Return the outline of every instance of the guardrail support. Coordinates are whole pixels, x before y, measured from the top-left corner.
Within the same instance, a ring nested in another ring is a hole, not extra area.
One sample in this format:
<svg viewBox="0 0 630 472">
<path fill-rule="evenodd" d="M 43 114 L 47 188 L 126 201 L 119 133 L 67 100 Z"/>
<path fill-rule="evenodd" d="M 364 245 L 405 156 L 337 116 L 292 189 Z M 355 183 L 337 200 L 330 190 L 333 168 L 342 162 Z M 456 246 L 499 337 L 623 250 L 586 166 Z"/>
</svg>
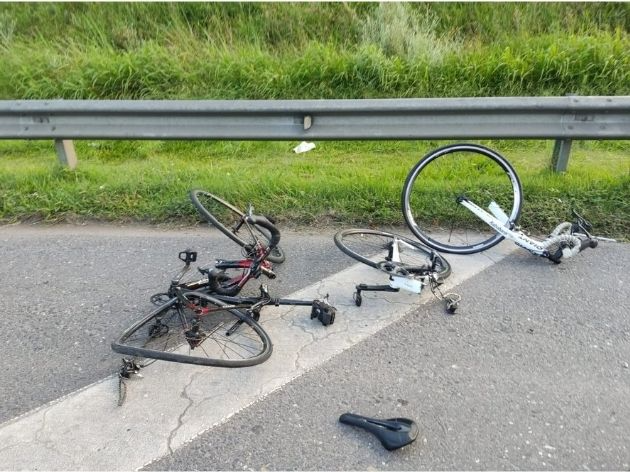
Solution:
<svg viewBox="0 0 630 472">
<path fill-rule="evenodd" d="M 551 166 L 553 171 L 558 172 L 565 172 L 567 171 L 569 156 L 571 148 L 572 140 L 568 139 L 559 139 L 555 141 L 552 157 L 552 161 Z"/>
<path fill-rule="evenodd" d="M 61 165 L 67 167 L 72 170 L 76 169 L 77 163 L 77 159 L 75 150 L 74 145 L 72 140 L 66 140 L 56 139 L 55 142 L 55 147 L 58 158 Z"/>
</svg>

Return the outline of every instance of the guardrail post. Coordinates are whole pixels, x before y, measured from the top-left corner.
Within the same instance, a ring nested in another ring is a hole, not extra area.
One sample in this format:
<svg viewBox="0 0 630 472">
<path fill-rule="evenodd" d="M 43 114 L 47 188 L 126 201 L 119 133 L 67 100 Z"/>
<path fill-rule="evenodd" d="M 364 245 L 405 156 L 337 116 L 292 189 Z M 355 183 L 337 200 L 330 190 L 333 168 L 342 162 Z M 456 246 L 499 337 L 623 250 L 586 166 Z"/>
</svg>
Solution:
<svg viewBox="0 0 630 472">
<path fill-rule="evenodd" d="M 77 163 L 77 159 L 75 149 L 72 140 L 64 140 L 57 139 L 55 142 L 55 147 L 58 158 L 61 165 L 67 167 L 72 170 L 76 169 Z"/>
<path fill-rule="evenodd" d="M 556 172 L 566 172 L 568 164 L 569 156 L 571 148 L 572 140 L 570 139 L 557 139 L 555 142 L 552 157 L 552 170 Z"/>
</svg>

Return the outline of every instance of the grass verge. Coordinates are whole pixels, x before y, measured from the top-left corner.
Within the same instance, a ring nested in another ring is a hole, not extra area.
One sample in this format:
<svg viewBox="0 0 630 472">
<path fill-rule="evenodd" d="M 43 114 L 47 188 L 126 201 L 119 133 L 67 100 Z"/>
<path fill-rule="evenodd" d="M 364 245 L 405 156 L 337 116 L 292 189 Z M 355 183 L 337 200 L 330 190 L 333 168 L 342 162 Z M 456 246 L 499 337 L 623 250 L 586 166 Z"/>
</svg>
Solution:
<svg viewBox="0 0 630 472">
<path fill-rule="evenodd" d="M 186 194 L 192 188 L 204 188 L 244 208 L 250 202 L 261 211 L 276 216 L 283 224 L 304 225 L 322 224 L 369 225 L 402 225 L 400 194 L 407 173 L 422 155 L 444 142 L 319 142 L 315 150 L 298 156 L 291 151 L 295 143 L 275 142 L 84 141 L 76 143 L 80 166 L 73 172 L 58 165 L 51 141 L 4 141 L 0 146 L 0 221 L 101 221 L 194 224 L 199 220 Z M 628 142 L 574 142 L 568 173 L 556 175 L 549 170 L 552 141 L 485 141 L 480 143 L 500 151 L 514 165 L 523 183 L 525 200 L 521 224 L 534 232 L 544 232 L 569 217 L 571 208 L 576 208 L 592 221 L 597 233 L 627 239 L 630 233 L 630 160 L 627 155 Z M 440 215 L 439 208 L 431 211 Z"/>
</svg>

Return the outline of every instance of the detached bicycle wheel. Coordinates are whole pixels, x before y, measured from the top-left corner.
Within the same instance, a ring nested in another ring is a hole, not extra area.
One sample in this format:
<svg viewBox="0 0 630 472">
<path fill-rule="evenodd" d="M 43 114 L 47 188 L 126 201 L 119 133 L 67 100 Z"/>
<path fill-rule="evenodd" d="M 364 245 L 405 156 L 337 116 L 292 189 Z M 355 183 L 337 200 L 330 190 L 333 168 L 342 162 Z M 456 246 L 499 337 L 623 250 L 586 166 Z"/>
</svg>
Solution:
<svg viewBox="0 0 630 472">
<path fill-rule="evenodd" d="M 269 336 L 257 322 L 241 310 L 233 308 L 217 299 L 199 292 L 189 292 L 184 294 L 185 304 L 174 298 L 165 303 L 126 330 L 118 340 L 112 343 L 111 348 L 118 353 L 143 359 L 153 359 L 199 365 L 225 367 L 246 367 L 262 363 L 269 358 L 272 352 L 272 345 Z"/>
<path fill-rule="evenodd" d="M 470 254 L 482 251 L 495 245 L 504 238 L 457 201 L 457 197 L 464 196 L 480 207 L 487 209 L 491 202 L 496 202 L 508 217 L 507 227 L 514 226 L 520 215 L 522 200 L 522 188 L 516 172 L 506 159 L 499 154 L 485 147 L 473 144 L 459 144 L 442 147 L 428 154 L 415 165 L 407 176 L 402 193 L 402 205 L 404 218 L 411 231 L 425 244 L 441 252 L 460 254 Z"/>
<path fill-rule="evenodd" d="M 433 269 L 440 280 L 444 280 L 450 275 L 451 271 L 450 263 L 439 254 L 416 241 L 406 237 L 383 231 L 366 229 L 346 229 L 336 233 L 334 237 L 335 244 L 342 252 L 358 261 L 380 270 L 381 263 L 385 261 L 391 261 L 392 247 L 397 242 L 401 267 L 426 268 L 427 272 Z"/>
<path fill-rule="evenodd" d="M 245 214 L 236 207 L 222 199 L 208 192 L 199 189 L 190 191 L 190 198 L 193 204 L 202 217 L 239 245 L 245 249 L 252 248 L 259 239 L 263 244 L 269 244 L 271 236 L 268 230 L 258 225 L 248 225 L 245 221 Z M 285 259 L 284 251 L 277 245 L 272 251 L 267 258 L 270 262 L 277 263 L 282 263 Z"/>
</svg>

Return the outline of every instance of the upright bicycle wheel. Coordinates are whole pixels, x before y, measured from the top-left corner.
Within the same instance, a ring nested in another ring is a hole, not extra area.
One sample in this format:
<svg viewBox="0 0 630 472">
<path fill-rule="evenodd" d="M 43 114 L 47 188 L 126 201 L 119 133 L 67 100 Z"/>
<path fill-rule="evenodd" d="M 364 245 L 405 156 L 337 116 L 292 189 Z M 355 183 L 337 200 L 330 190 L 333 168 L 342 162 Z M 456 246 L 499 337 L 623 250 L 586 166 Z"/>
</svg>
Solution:
<svg viewBox="0 0 630 472">
<path fill-rule="evenodd" d="M 384 231 L 365 229 L 346 229 L 336 233 L 334 237 L 335 244 L 342 252 L 358 261 L 375 268 L 379 269 L 382 262 L 391 260 L 392 244 L 398 244 L 398 248 L 401 266 L 405 266 L 417 268 L 424 267 L 428 270 L 433 268 L 439 279 L 444 280 L 451 274 L 450 264 L 442 256 L 418 242 L 409 238 Z"/>
<path fill-rule="evenodd" d="M 230 308 L 226 303 L 200 292 L 189 292 L 183 295 L 183 302 L 177 298 L 173 298 L 159 307 L 127 329 L 118 340 L 112 343 L 112 349 L 118 353 L 142 359 L 153 359 L 192 364 L 223 367 L 244 367 L 256 365 L 268 359 L 272 351 L 272 346 L 270 338 L 260 325 L 251 317 L 240 309 Z"/>
<path fill-rule="evenodd" d="M 480 207 L 487 209 L 491 202 L 496 202 L 509 218 L 505 225 L 509 227 L 516 223 L 520 214 L 522 201 L 522 188 L 516 172 L 506 159 L 491 149 L 476 144 L 456 144 L 440 148 L 424 156 L 412 169 L 406 179 L 402 194 L 402 203 L 404 218 L 411 231 L 425 244 L 439 251 L 458 254 L 469 254 L 479 252 L 496 245 L 504 237 L 494 231 L 469 210 L 457 202 L 458 197 L 464 196 Z"/>
<path fill-rule="evenodd" d="M 268 230 L 257 225 L 250 225 L 245 222 L 245 215 L 241 210 L 222 199 L 208 192 L 201 190 L 191 190 L 190 195 L 191 201 L 202 217 L 239 245 L 247 250 L 255 245 L 258 239 L 264 244 L 269 244 L 271 236 Z M 277 245 L 266 259 L 274 263 L 282 263 L 285 259 L 284 251 Z"/>
</svg>

